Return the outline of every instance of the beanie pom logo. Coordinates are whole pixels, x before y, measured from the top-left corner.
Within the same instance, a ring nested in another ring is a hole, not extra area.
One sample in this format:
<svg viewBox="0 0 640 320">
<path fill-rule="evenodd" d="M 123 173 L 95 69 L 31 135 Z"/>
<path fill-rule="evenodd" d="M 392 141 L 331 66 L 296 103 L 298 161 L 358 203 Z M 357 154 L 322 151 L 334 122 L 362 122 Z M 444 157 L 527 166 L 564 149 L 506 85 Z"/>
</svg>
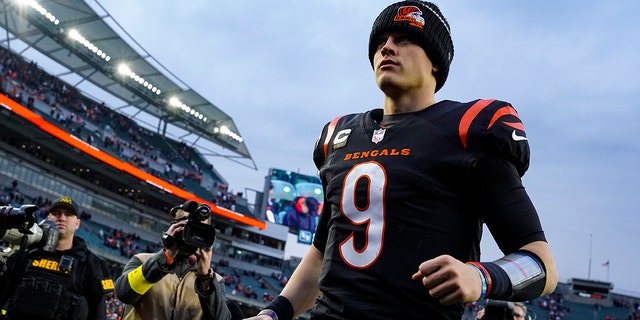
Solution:
<svg viewBox="0 0 640 320">
<path fill-rule="evenodd" d="M 394 22 L 408 22 L 409 25 L 423 29 L 425 22 L 424 18 L 422 16 L 422 11 L 418 7 L 414 6 L 403 6 L 398 9 L 398 13 L 394 17 Z"/>
</svg>

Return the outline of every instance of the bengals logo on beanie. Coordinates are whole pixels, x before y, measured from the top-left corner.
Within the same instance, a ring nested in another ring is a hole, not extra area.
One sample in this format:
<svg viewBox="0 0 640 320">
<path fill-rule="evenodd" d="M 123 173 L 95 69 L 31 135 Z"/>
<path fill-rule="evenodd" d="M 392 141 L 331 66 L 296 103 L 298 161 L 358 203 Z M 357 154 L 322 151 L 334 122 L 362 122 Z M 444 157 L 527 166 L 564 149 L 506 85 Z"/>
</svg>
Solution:
<svg viewBox="0 0 640 320">
<path fill-rule="evenodd" d="M 436 82 L 436 92 L 443 86 L 448 76 L 450 64 L 453 58 L 454 49 L 449 25 L 437 6 L 431 2 L 414 0 L 408 0 L 395 3 L 385 8 L 378 16 L 374 22 L 372 28 L 369 41 L 369 59 L 373 67 L 373 58 L 377 48 L 377 38 L 385 32 L 399 32 L 406 33 L 414 37 L 418 43 L 425 51 L 427 55 L 434 65 L 439 69 L 435 74 Z"/>
<path fill-rule="evenodd" d="M 398 13 L 394 17 L 394 22 L 406 21 L 412 26 L 419 27 L 417 28 L 423 29 L 425 22 L 424 18 L 422 18 L 422 12 L 418 7 L 414 6 L 403 6 L 398 9 Z"/>
</svg>

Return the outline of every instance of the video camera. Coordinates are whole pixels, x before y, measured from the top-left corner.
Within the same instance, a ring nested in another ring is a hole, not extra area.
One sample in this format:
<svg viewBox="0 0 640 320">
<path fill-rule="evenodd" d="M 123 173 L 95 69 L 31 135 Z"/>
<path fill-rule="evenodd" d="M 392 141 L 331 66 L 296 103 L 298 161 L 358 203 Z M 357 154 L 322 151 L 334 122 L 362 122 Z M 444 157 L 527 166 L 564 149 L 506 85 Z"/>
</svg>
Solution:
<svg viewBox="0 0 640 320">
<path fill-rule="evenodd" d="M 208 224 L 202 223 L 205 220 L 210 218 L 211 212 L 211 208 L 205 204 L 199 204 L 191 199 L 181 205 L 174 207 L 170 210 L 170 216 L 175 219 L 179 209 L 189 213 L 185 226 L 183 231 L 175 235 L 174 237 L 177 244 L 180 248 L 181 253 L 188 256 L 196 252 L 197 248 L 207 248 L 212 246 L 215 240 L 216 232 L 214 227 Z M 177 219 L 179 222 L 183 218 Z"/>
<path fill-rule="evenodd" d="M 514 304 L 511 302 L 505 301 L 491 300 L 487 300 L 484 317 L 481 319 L 486 320 L 509 320 L 513 318 Z"/>
<path fill-rule="evenodd" d="M 54 252 L 58 243 L 59 233 L 57 226 L 52 221 L 44 220 L 38 224 L 34 223 L 35 219 L 34 214 L 38 208 L 34 205 L 24 205 L 19 208 L 15 208 L 10 206 L 0 206 L 0 256 L 7 257 L 22 249 L 42 249 L 50 252 Z"/>
<path fill-rule="evenodd" d="M 513 319 L 514 312 L 515 307 L 515 303 L 507 301 L 495 300 L 487 300 L 486 303 L 484 317 L 483 315 L 482 320 L 509 320 Z M 530 320 L 535 319 L 535 314 L 530 314 L 525 306 L 523 307 L 525 314 L 525 319 Z"/>
</svg>

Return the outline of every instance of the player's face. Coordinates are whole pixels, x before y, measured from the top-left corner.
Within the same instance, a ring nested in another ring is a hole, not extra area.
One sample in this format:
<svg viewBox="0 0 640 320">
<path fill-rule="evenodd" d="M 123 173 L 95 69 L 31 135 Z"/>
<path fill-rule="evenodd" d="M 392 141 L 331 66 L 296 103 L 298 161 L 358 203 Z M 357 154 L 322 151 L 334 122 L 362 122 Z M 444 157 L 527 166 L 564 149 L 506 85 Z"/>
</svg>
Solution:
<svg viewBox="0 0 640 320">
<path fill-rule="evenodd" d="M 431 86 L 435 89 L 435 78 L 432 73 L 434 68 L 430 60 L 423 49 L 417 43 L 413 37 L 404 33 L 384 33 L 378 40 L 377 50 L 374 56 L 374 72 L 377 84 L 385 94 L 389 95 L 427 88 Z"/>
</svg>

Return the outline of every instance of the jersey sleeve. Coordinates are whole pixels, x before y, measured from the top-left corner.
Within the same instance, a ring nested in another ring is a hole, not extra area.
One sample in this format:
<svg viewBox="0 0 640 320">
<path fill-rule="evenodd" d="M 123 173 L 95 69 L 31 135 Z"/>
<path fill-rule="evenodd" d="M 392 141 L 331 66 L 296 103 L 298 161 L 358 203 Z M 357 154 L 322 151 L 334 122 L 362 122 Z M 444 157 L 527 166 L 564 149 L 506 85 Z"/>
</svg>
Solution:
<svg viewBox="0 0 640 320">
<path fill-rule="evenodd" d="M 320 251 L 323 252 L 326 246 L 326 242 L 328 238 L 328 224 L 331 213 L 331 209 L 325 205 L 321 211 L 313 241 L 313 245 Z M 326 198 L 323 202 L 327 203 Z"/>
<path fill-rule="evenodd" d="M 489 156 L 500 158 L 511 162 L 515 167 L 519 175 L 523 176 L 529 166 L 530 156 L 530 151 L 524 125 L 515 108 L 506 102 L 497 100 L 477 100 L 464 114 L 460 122 L 459 129 L 460 138 L 464 146 L 480 157 Z"/>
<path fill-rule="evenodd" d="M 521 178 L 528 169 L 530 160 L 530 150 L 523 122 L 514 107 L 507 102 L 496 100 L 478 100 L 466 109 L 459 126 L 459 133 L 464 146 L 474 154 L 472 168 L 470 172 L 470 185 L 479 205 L 482 217 L 501 250 L 505 253 L 511 253 L 526 244 L 535 241 L 546 241 L 536 210 L 522 184 Z"/>
<path fill-rule="evenodd" d="M 339 116 L 334 119 L 330 122 L 325 125 L 322 130 L 320 135 L 316 141 L 314 148 L 313 155 L 313 161 L 319 171 L 326 159 L 328 155 L 329 149 L 329 145 L 332 137 L 335 132 L 338 122 L 343 116 Z"/>
<path fill-rule="evenodd" d="M 497 244 L 503 253 L 508 254 L 514 252 L 526 244 L 536 241 L 547 241 L 544 233 L 537 212 L 524 187 L 514 165 L 509 161 L 492 157 L 484 157 L 476 162 L 470 171 L 469 186 L 477 208 Z"/>
<path fill-rule="evenodd" d="M 319 171 L 321 169 L 328 155 L 328 145 L 337 124 L 339 117 L 324 125 L 320 135 L 316 141 L 313 153 L 313 161 Z M 320 213 L 318 223 L 314 237 L 313 243 L 316 248 L 322 252 L 324 252 L 328 235 L 328 220 L 331 213 L 328 205 L 325 205 Z M 327 182 L 321 177 L 323 188 L 325 188 Z M 326 197 L 323 202 L 328 204 Z M 326 190 L 324 190 L 324 194 L 326 195 Z"/>
</svg>

